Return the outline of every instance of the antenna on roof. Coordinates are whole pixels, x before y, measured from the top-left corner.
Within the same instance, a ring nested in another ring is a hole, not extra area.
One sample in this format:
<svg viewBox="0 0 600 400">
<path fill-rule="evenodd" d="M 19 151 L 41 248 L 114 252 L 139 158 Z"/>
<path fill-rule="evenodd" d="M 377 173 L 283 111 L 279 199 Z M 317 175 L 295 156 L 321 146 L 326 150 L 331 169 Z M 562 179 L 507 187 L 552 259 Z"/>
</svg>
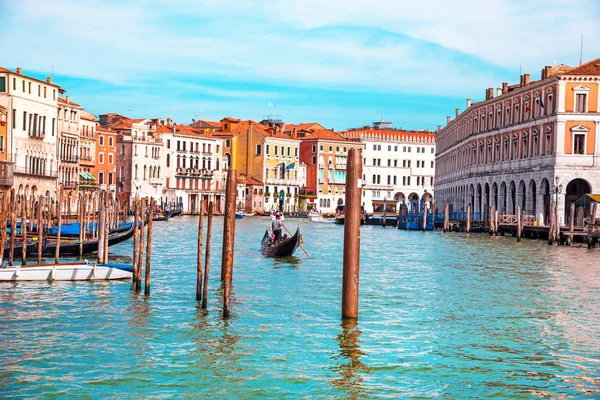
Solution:
<svg viewBox="0 0 600 400">
<path fill-rule="evenodd" d="M 51 75 L 53 81 L 54 78 L 54 68 L 52 64 L 51 71 Z"/>
<path fill-rule="evenodd" d="M 582 61 L 583 47 L 583 42 L 584 36 L 582 33 L 581 37 L 581 41 L 580 54 L 580 65 L 582 65 Z"/>
</svg>

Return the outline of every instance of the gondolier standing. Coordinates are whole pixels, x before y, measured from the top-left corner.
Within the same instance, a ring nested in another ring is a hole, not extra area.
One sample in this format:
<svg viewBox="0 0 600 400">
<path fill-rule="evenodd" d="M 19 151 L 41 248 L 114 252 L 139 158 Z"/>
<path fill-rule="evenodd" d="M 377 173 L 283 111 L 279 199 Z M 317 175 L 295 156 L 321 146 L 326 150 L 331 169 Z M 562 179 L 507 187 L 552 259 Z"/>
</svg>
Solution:
<svg viewBox="0 0 600 400">
<path fill-rule="evenodd" d="M 281 220 L 281 217 L 278 213 L 275 219 L 272 223 L 272 229 L 275 236 L 274 244 L 277 245 L 280 243 L 281 239 L 281 232 L 283 224 Z"/>
</svg>

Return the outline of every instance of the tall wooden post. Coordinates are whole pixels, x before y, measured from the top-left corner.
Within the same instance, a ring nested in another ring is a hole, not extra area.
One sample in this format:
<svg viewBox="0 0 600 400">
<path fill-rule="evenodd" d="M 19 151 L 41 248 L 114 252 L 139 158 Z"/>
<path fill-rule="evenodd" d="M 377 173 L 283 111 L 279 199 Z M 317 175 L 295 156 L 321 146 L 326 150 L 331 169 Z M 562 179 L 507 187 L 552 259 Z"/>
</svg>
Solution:
<svg viewBox="0 0 600 400">
<path fill-rule="evenodd" d="M 227 174 L 226 189 L 226 197 L 223 240 L 222 262 L 221 273 L 222 280 L 224 284 L 223 299 L 223 318 L 229 318 L 230 314 L 230 295 L 232 279 L 234 255 L 235 235 L 235 207 L 237 187 L 237 171 L 234 169 L 229 169 Z"/>
<path fill-rule="evenodd" d="M 62 214 L 61 210 L 63 199 L 63 193 L 62 189 L 59 189 L 57 195 L 57 201 L 56 201 L 58 221 L 57 224 L 57 236 L 56 241 L 55 260 L 55 264 L 59 263 L 60 252 L 61 236 Z"/>
<path fill-rule="evenodd" d="M 27 259 L 26 255 L 27 247 L 27 200 L 25 195 L 21 195 L 21 225 L 22 247 L 22 264 L 23 266 L 27 264 Z"/>
<path fill-rule="evenodd" d="M 466 233 L 469 233 L 471 229 L 471 203 L 469 203 L 467 204 L 466 221 L 466 227 L 465 229 Z"/>
<path fill-rule="evenodd" d="M 555 226 L 556 222 L 555 215 L 555 202 L 553 201 L 551 202 L 550 211 L 550 215 L 549 220 L 550 224 L 548 238 L 548 244 L 551 245 L 554 243 L 556 235 L 555 234 Z"/>
<path fill-rule="evenodd" d="M 155 205 L 155 199 L 152 197 L 150 200 L 149 213 L 147 228 L 148 229 L 147 236 L 146 260 L 145 275 L 145 295 L 150 295 L 151 271 L 151 255 L 152 239 L 153 217 L 153 213 Z"/>
<path fill-rule="evenodd" d="M 444 232 L 448 232 L 449 230 L 449 205 L 447 201 L 444 206 L 444 221 L 443 230 Z"/>
<path fill-rule="evenodd" d="M 38 237 L 37 250 L 37 261 L 38 265 L 41 264 L 42 255 L 43 247 L 43 219 L 42 214 L 43 200 L 44 198 L 41 194 L 38 199 L 38 205 L 37 212 L 38 216 L 37 221 L 38 219 L 37 230 Z"/>
<path fill-rule="evenodd" d="M 14 188 L 11 189 L 10 202 L 10 224 L 11 230 L 9 252 L 9 265 L 12 266 L 14 265 L 14 250 L 16 231 L 16 200 Z"/>
<path fill-rule="evenodd" d="M 133 224 L 134 224 L 133 247 L 133 264 L 132 285 L 132 289 L 135 290 L 137 282 L 138 276 L 138 266 L 139 268 L 138 261 L 138 249 L 139 227 L 138 229 L 139 221 L 139 198 L 136 196 L 134 200 L 133 207 L 134 219 Z"/>
<path fill-rule="evenodd" d="M 207 306 L 208 286 L 210 266 L 210 255 L 211 251 L 210 247 L 211 243 L 212 227 L 212 219 L 214 210 L 214 206 L 213 202 L 209 202 L 208 219 L 207 225 L 206 248 L 205 254 L 204 277 L 204 282 L 202 298 L 202 308 L 206 310 Z"/>
<path fill-rule="evenodd" d="M 348 153 L 345 202 L 344 239 L 343 264 L 342 307 L 342 319 L 357 319 L 359 312 L 358 306 L 359 294 L 360 247 L 361 194 L 362 190 L 360 183 L 362 176 L 362 151 L 359 149 L 350 149 Z"/>
<path fill-rule="evenodd" d="M 492 235 L 494 234 L 494 230 L 495 228 L 494 224 L 495 212 L 495 207 L 493 206 L 489 206 L 489 234 Z"/>
<path fill-rule="evenodd" d="M 423 205 L 423 210 L 422 217 L 423 215 L 422 226 L 422 231 L 426 231 L 427 227 L 427 220 L 428 210 L 426 205 L 424 203 Z"/>
<path fill-rule="evenodd" d="M 587 241 L 588 249 L 594 248 L 593 247 L 593 240 L 592 235 L 594 228 L 596 218 L 597 208 L 598 203 L 593 203 L 591 206 L 591 210 L 589 222 L 588 227 L 588 234 Z"/>
<path fill-rule="evenodd" d="M 78 196 L 78 200 L 77 209 L 78 211 L 77 216 L 77 220 L 79 224 L 79 256 L 82 260 L 83 252 L 83 248 L 84 226 L 84 200 L 83 202 L 84 197 L 81 192 Z"/>
<path fill-rule="evenodd" d="M 144 232 L 146 216 L 146 200 L 142 198 L 140 202 L 140 226 L 139 241 L 137 273 L 138 273 L 138 278 L 136 284 L 136 291 L 141 291 L 142 275 L 143 265 L 144 243 Z"/>
<path fill-rule="evenodd" d="M 203 235 L 203 206 L 201 203 L 200 208 L 198 230 L 198 238 L 197 261 L 197 274 L 196 297 L 197 302 L 202 300 L 202 257 Z"/>
<path fill-rule="evenodd" d="M 0 267 L 4 259 L 4 252 L 6 241 L 6 235 L 8 214 L 9 200 L 9 194 L 8 190 L 4 190 L 2 199 L 0 217 L 0 250 L 1 248 L 0 257 Z"/>
<path fill-rule="evenodd" d="M 554 213 L 556 221 L 555 224 L 555 233 L 556 237 L 555 240 L 555 244 L 558 244 L 561 239 L 560 215 L 559 216 L 558 209 L 558 203 L 556 203 L 555 206 L 555 211 Z"/>
<path fill-rule="evenodd" d="M 517 232 L 516 237 L 517 235 L 517 241 L 520 242 L 522 234 L 522 217 L 521 210 L 520 206 L 517 206 L 516 213 L 517 213 L 516 218 L 517 216 Z"/>
<path fill-rule="evenodd" d="M 106 192 L 104 199 L 105 210 L 104 239 L 103 246 L 104 244 L 104 258 L 103 263 L 106 264 L 108 263 L 109 245 L 110 223 L 110 214 L 112 199 L 110 192 Z"/>
<path fill-rule="evenodd" d="M 97 228 L 98 234 L 97 249 L 98 263 L 103 264 L 104 262 L 104 257 L 105 245 L 104 247 L 105 233 L 104 225 L 105 221 L 105 213 L 106 213 L 104 197 L 105 197 L 105 192 L 99 192 L 98 201 L 98 213 Z"/>
</svg>

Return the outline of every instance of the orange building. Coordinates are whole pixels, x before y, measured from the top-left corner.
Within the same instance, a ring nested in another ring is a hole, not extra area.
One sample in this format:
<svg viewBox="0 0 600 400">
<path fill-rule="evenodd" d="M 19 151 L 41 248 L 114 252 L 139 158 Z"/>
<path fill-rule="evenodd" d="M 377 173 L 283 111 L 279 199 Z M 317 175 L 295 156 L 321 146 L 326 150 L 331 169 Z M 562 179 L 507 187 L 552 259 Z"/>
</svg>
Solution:
<svg viewBox="0 0 600 400">
<path fill-rule="evenodd" d="M 13 174 L 12 163 L 7 153 L 7 130 L 8 110 L 4 107 L 0 105 L 0 187 L 5 189 L 13 185 Z"/>
<path fill-rule="evenodd" d="M 109 128 L 102 127 L 98 125 L 96 129 L 96 165 L 94 171 L 95 178 L 101 190 L 107 190 L 111 192 L 116 192 L 116 148 L 117 132 Z"/>
</svg>

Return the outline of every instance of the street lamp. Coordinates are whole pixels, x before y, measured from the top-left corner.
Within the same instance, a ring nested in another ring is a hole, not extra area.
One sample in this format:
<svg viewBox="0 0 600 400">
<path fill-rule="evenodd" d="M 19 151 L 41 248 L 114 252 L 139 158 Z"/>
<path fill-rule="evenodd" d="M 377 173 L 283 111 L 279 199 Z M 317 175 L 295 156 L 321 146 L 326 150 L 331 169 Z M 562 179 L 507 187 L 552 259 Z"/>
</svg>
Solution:
<svg viewBox="0 0 600 400">
<path fill-rule="evenodd" d="M 559 184 L 559 178 L 557 175 L 555 178 L 555 182 L 552 186 L 552 193 L 556 194 L 555 195 L 555 204 L 558 205 L 558 196 L 561 192 L 562 193 L 563 188 L 563 184 Z"/>
</svg>

